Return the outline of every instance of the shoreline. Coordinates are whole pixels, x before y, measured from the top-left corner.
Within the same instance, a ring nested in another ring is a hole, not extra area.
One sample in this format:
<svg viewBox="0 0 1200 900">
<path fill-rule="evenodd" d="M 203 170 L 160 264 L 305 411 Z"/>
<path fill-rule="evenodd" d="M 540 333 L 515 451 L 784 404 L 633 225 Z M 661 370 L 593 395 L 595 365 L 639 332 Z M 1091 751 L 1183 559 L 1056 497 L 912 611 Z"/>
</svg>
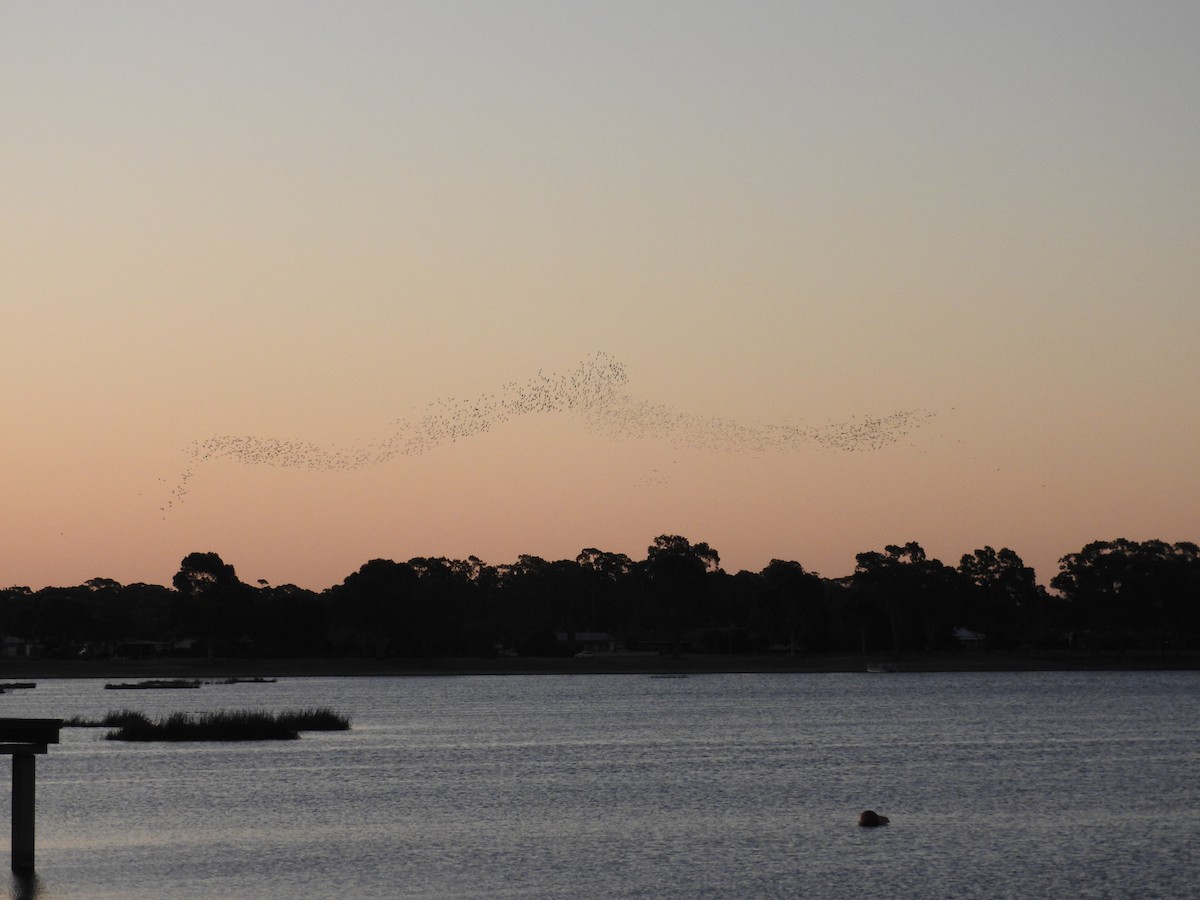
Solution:
<svg viewBox="0 0 1200 900">
<path fill-rule="evenodd" d="M 898 659 L 888 654 L 823 654 L 740 656 L 685 654 L 679 656 L 598 654 L 588 657 L 523 657 L 484 659 L 435 659 L 431 660 L 342 658 L 289 659 L 187 658 L 77 660 L 0 658 L 0 682 L 50 678 L 165 679 L 177 678 L 292 677 L 561 675 L 578 674 L 684 675 L 748 673 L 866 673 L 869 666 L 893 666 L 897 673 L 944 673 L 1066 671 L 1200 671 L 1200 654 L 1176 655 L 970 652 L 950 654 L 906 654 Z"/>
</svg>

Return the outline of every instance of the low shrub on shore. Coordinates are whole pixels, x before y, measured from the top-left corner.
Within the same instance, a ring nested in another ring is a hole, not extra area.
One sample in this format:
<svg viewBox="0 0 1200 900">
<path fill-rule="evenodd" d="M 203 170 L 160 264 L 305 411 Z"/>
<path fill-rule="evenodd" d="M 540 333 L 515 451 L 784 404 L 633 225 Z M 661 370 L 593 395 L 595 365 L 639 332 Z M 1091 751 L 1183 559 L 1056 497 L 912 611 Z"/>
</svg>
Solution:
<svg viewBox="0 0 1200 900">
<path fill-rule="evenodd" d="M 139 712 L 131 715 L 115 730 L 106 735 L 106 739 L 128 741 L 243 741 L 296 739 L 304 730 L 349 730 L 349 719 L 325 708 L 275 713 L 260 711 L 222 711 L 193 714 L 176 712 L 152 721 Z"/>
</svg>

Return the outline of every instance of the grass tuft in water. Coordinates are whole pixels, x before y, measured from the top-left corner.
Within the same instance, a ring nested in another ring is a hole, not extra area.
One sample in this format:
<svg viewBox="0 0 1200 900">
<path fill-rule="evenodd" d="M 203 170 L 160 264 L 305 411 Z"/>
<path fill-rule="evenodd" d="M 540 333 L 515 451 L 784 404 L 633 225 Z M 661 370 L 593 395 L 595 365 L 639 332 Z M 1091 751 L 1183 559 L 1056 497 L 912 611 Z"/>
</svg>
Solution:
<svg viewBox="0 0 1200 900">
<path fill-rule="evenodd" d="M 135 724 L 147 721 L 143 713 L 129 709 L 114 711 L 110 711 L 99 719 L 92 719 L 78 715 L 63 720 L 63 727 L 83 727 L 87 728 L 110 727 L 120 727 L 131 723 Z"/>
<path fill-rule="evenodd" d="M 176 712 L 152 721 L 142 714 L 125 712 L 127 717 L 116 730 L 107 734 L 106 739 L 126 741 L 247 741 L 296 739 L 302 730 L 349 730 L 349 719 L 326 709 L 284 711 L 277 714 L 261 711 L 222 711 L 193 714 Z"/>
<path fill-rule="evenodd" d="M 338 731 L 350 729 L 350 722 L 348 718 L 339 714 L 328 708 L 311 708 L 313 709 L 283 711 L 276 716 L 278 720 L 299 731 Z"/>
</svg>

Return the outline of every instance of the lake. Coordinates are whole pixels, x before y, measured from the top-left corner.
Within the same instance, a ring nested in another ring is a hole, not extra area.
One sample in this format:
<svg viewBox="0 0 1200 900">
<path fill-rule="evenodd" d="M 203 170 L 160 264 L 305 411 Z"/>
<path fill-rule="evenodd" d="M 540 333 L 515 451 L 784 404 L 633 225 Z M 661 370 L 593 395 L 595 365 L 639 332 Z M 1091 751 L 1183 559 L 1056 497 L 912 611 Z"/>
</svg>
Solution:
<svg viewBox="0 0 1200 900">
<path fill-rule="evenodd" d="M 269 684 L 206 685 L 197 690 L 109 691 L 97 680 L 50 680 L 0 697 L 6 716 L 95 717 L 122 707 L 148 712 L 329 707 L 352 717 L 350 732 L 307 733 L 298 741 L 251 744 L 128 744 L 103 740 L 95 729 L 63 729 L 63 742 L 38 759 L 38 897 L 98 898 L 705 897 L 1183 897 L 1200 895 L 1200 672 L 1060 673 L 639 675 L 292 678 Z M 892 817 L 885 828 L 857 828 L 856 818 L 867 807 Z"/>
</svg>

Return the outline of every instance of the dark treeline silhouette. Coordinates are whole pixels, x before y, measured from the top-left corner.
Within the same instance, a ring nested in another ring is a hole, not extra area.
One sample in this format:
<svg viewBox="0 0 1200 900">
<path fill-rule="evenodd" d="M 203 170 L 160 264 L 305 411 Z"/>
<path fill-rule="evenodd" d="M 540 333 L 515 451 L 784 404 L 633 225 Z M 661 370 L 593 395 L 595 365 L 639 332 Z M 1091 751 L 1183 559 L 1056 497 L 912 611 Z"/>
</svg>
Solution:
<svg viewBox="0 0 1200 900">
<path fill-rule="evenodd" d="M 96 578 L 76 587 L 0 589 L 0 628 L 6 656 L 33 654 L 63 658 L 176 654 L 258 658 L 355 657 L 424 659 L 507 655 L 542 656 L 614 652 L 751 654 L 864 653 L 894 655 L 976 649 L 1005 651 L 1067 649 L 1109 654 L 1130 651 L 1173 654 L 1200 650 L 1200 551 L 1194 543 L 1097 541 L 1063 557 L 1047 591 L 1013 550 L 985 547 L 962 557 L 956 568 L 932 558 L 915 542 L 858 554 L 852 576 L 825 579 L 794 561 L 774 560 L 760 572 L 726 573 L 714 548 L 676 535 L 656 537 L 643 561 L 589 547 L 573 559 L 551 561 L 525 554 L 509 565 L 491 566 L 476 558 L 372 559 L 340 583 L 317 593 L 294 585 L 246 584 L 216 552 L 197 552 L 184 557 L 170 587 Z"/>
</svg>

